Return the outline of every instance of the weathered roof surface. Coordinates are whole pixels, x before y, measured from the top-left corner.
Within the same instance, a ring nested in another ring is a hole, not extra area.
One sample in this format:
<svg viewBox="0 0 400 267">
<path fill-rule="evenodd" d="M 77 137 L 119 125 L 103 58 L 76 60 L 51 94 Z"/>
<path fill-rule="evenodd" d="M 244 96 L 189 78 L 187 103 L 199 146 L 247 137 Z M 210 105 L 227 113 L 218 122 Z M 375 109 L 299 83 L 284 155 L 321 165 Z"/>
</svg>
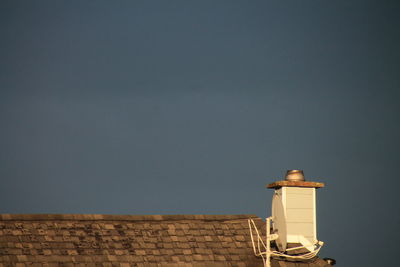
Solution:
<svg viewBox="0 0 400 267">
<path fill-rule="evenodd" d="M 18 215 L 2 214 L 0 218 L 0 267 L 7 266 L 23 267 L 28 266 L 66 266 L 109 267 L 119 266 L 123 267 L 134 266 L 263 266 L 262 260 L 254 255 L 248 227 L 248 218 L 253 219 L 261 230 L 265 227 L 264 221 L 254 215 L 147 215 L 143 216 L 121 215 L 75 215 L 71 214 L 57 215 Z M 272 267 L 297 267 L 328 266 L 326 262 L 317 258 L 312 262 L 305 263 L 280 261 L 274 260 Z"/>
</svg>

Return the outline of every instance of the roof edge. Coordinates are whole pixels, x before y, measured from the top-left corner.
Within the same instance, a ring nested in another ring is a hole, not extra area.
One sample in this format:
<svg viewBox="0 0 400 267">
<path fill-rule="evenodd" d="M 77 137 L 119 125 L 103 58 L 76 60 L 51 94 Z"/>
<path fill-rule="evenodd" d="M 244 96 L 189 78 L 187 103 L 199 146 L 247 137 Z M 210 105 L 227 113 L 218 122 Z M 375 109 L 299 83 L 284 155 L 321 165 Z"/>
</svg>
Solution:
<svg viewBox="0 0 400 267">
<path fill-rule="evenodd" d="M 0 220 L 7 221 L 40 221 L 57 220 L 61 220 L 104 221 L 159 221 L 166 220 L 170 221 L 179 220 L 196 220 L 221 221 L 255 218 L 259 218 L 254 214 L 228 215 L 113 215 L 91 214 L 0 214 Z"/>
</svg>

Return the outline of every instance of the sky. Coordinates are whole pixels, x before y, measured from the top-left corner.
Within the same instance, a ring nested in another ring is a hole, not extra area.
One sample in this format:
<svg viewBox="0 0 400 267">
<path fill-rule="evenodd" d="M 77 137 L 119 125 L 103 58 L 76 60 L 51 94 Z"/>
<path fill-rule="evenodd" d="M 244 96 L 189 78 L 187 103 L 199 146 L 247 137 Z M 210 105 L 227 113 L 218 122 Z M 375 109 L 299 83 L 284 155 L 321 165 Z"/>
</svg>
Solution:
<svg viewBox="0 0 400 267">
<path fill-rule="evenodd" d="M 319 256 L 335 258 L 340 266 L 395 266 L 398 246 L 400 218 L 398 195 L 400 114 L 400 4 L 396 1 L 0 1 L 0 213 L 171 214 L 256 214 L 263 218 L 270 216 L 273 190 L 264 188 L 266 184 L 283 179 L 287 169 L 303 169 L 308 181 L 324 182 L 327 186 L 317 191 L 318 238 L 326 243 Z"/>
</svg>

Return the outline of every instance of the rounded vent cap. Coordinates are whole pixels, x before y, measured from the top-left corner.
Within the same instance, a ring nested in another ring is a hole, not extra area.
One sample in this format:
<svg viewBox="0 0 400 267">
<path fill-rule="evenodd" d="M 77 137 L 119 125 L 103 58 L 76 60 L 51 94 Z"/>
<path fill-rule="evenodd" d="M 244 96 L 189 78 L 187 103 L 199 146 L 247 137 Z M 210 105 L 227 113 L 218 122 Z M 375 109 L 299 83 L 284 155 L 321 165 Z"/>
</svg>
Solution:
<svg viewBox="0 0 400 267">
<path fill-rule="evenodd" d="M 287 170 L 285 178 L 285 180 L 290 181 L 305 181 L 304 174 L 302 170 Z"/>
</svg>

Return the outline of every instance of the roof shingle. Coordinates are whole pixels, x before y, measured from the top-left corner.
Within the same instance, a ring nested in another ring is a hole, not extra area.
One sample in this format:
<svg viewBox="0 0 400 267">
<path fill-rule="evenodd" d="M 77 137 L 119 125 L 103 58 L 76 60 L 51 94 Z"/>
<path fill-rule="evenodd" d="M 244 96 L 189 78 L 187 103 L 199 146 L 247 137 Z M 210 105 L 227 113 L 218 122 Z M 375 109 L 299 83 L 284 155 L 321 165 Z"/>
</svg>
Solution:
<svg viewBox="0 0 400 267">
<path fill-rule="evenodd" d="M 253 219 L 260 229 L 266 228 L 264 222 L 255 215 L 145 215 L 141 216 L 127 215 L 36 214 L 30 215 L 0 214 L 0 267 L 7 266 L 84 266 L 88 267 L 125 266 L 263 266 L 262 260 L 254 255 L 247 222 L 249 218 Z M 324 261 L 316 258 L 313 263 L 297 263 L 273 260 L 272 267 L 330 266 Z"/>
</svg>

